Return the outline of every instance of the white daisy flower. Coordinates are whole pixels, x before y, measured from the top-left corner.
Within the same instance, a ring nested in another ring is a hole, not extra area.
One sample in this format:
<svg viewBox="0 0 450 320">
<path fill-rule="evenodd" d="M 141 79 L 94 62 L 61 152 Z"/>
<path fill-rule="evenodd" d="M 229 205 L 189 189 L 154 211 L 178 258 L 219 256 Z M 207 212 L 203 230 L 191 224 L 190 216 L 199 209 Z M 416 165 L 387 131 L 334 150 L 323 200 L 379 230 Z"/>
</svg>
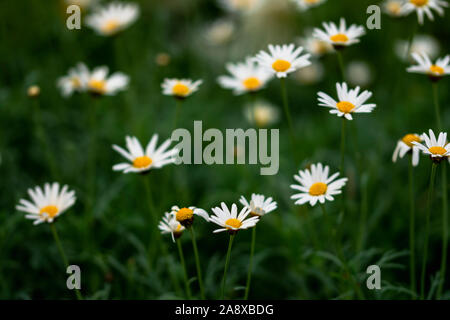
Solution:
<svg viewBox="0 0 450 320">
<path fill-rule="evenodd" d="M 73 68 L 69 69 L 68 75 L 62 77 L 57 80 L 57 85 L 60 89 L 63 96 L 67 97 L 71 96 L 74 92 L 82 92 L 86 90 L 86 85 L 88 81 L 89 75 L 89 71 L 87 67 L 84 63 L 79 63 Z"/>
<path fill-rule="evenodd" d="M 193 93 L 197 91 L 199 87 L 204 81 L 200 80 L 194 81 L 190 79 L 170 79 L 166 78 L 161 86 L 163 90 L 163 94 L 173 96 L 180 99 L 183 99 L 189 96 Z"/>
<path fill-rule="evenodd" d="M 432 80 L 438 80 L 444 76 L 450 74 L 450 54 L 442 58 L 437 59 L 436 63 L 432 63 L 429 57 L 426 53 L 419 54 L 417 53 L 413 53 L 412 56 L 418 64 L 414 66 L 409 67 L 406 71 L 413 73 L 419 73 L 428 75 Z"/>
<path fill-rule="evenodd" d="M 116 145 L 113 145 L 113 149 L 119 153 L 131 163 L 126 162 L 114 165 L 113 168 L 114 171 L 123 171 L 123 173 L 135 172 L 139 173 L 146 172 L 152 169 L 158 169 L 164 166 L 175 162 L 175 156 L 179 151 L 176 149 L 167 150 L 172 140 L 168 139 L 157 148 L 156 147 L 158 138 L 158 134 L 154 134 L 144 150 L 141 145 L 138 139 L 135 137 L 126 136 L 125 141 L 126 139 L 127 150 L 124 149 Z"/>
<path fill-rule="evenodd" d="M 296 200 L 294 204 L 301 205 L 309 202 L 312 207 L 317 203 L 317 201 L 324 204 L 325 200 L 331 201 L 335 200 L 333 196 L 341 193 L 341 189 L 346 183 L 348 179 L 344 178 L 336 179 L 339 175 L 339 172 L 329 176 L 329 167 L 327 166 L 323 167 L 321 163 L 311 165 L 311 170 L 308 169 L 299 171 L 299 175 L 294 175 L 294 179 L 301 184 L 299 185 L 294 184 L 290 186 L 293 189 L 301 192 L 291 196 L 291 199 Z"/>
<path fill-rule="evenodd" d="M 46 183 L 43 189 L 37 185 L 34 189 L 28 189 L 28 193 L 32 201 L 21 199 L 16 207 L 17 210 L 28 213 L 25 218 L 33 220 L 35 225 L 45 222 L 52 223 L 54 219 L 63 213 L 75 203 L 76 199 L 74 191 L 69 191 L 67 185 L 65 185 L 60 189 L 59 183 L 55 182 L 51 184 Z"/>
<path fill-rule="evenodd" d="M 260 128 L 264 128 L 270 126 L 275 123 L 279 120 L 279 109 L 273 105 L 263 100 L 259 100 L 254 103 L 248 103 L 244 109 L 245 118 L 247 118 L 248 122 Z"/>
<path fill-rule="evenodd" d="M 261 5 L 262 1 L 263 0 L 218 0 L 219 5 L 224 9 L 228 11 L 233 12 L 250 13 L 256 10 Z"/>
<path fill-rule="evenodd" d="M 318 6 L 326 1 L 327 0 L 291 0 L 295 3 L 296 3 L 300 11 L 306 11 L 311 8 L 314 7 Z"/>
<path fill-rule="evenodd" d="M 238 63 L 234 64 L 230 63 L 225 66 L 231 75 L 232 76 L 220 76 L 218 79 L 218 83 L 224 88 L 233 90 L 234 94 L 238 95 L 250 92 L 255 92 L 263 88 L 270 79 L 274 76 L 265 68 L 256 63 L 254 59 L 248 57 L 244 63 Z"/>
<path fill-rule="evenodd" d="M 92 28 L 99 34 L 103 36 L 110 36 L 118 33 L 118 32 L 123 30 L 136 21 L 139 15 L 140 10 L 138 4 L 132 3 L 112 2 L 103 7 L 99 8 L 93 13 L 86 18 L 86 25 Z"/>
<path fill-rule="evenodd" d="M 257 194 L 253 194 L 252 193 L 250 202 L 247 201 L 244 196 L 241 196 L 240 201 L 240 203 L 250 210 L 250 215 L 253 216 L 263 216 L 269 213 L 277 208 L 277 204 L 271 197 L 265 198 L 265 196 L 263 195 Z"/>
<path fill-rule="evenodd" d="M 270 45 L 268 46 L 269 52 L 261 51 L 257 54 L 255 58 L 258 63 L 269 71 L 274 74 L 279 78 L 284 78 L 290 73 L 307 66 L 311 64 L 309 60 L 311 54 L 299 55 L 303 52 L 303 47 L 295 48 L 295 44 L 290 44 L 288 45 L 277 46 Z"/>
<path fill-rule="evenodd" d="M 209 217 L 208 213 L 204 210 L 200 208 L 197 208 L 193 206 L 189 207 L 185 207 L 181 208 L 177 206 L 172 206 L 171 210 L 171 214 L 175 219 L 175 220 L 183 225 L 183 226 L 188 227 L 192 225 L 194 221 L 194 216 L 196 215 L 201 217 L 207 221 L 209 221 Z"/>
<path fill-rule="evenodd" d="M 419 147 L 415 146 L 412 142 L 419 142 L 419 144 L 423 140 L 421 136 L 417 134 L 406 134 L 403 138 L 399 140 L 393 154 L 392 161 L 395 163 L 398 157 L 403 158 L 408 152 L 412 152 L 412 162 L 413 166 L 417 166 L 419 162 L 419 157 L 420 151 Z"/>
<path fill-rule="evenodd" d="M 116 72 L 108 77 L 109 70 L 107 66 L 102 66 L 94 69 L 90 75 L 87 82 L 87 90 L 93 94 L 100 95 L 107 95 L 111 96 L 116 94 L 117 92 L 125 90 L 127 88 L 129 81 L 129 77 L 121 72 Z"/>
<path fill-rule="evenodd" d="M 235 26 L 232 20 L 226 19 L 221 19 L 212 23 L 206 27 L 204 32 L 204 36 L 207 42 L 211 45 L 219 46 L 225 44 L 232 38 L 235 31 Z"/>
<path fill-rule="evenodd" d="M 437 140 L 434 133 L 430 128 L 429 131 L 429 135 L 423 133 L 422 137 L 425 143 L 425 145 L 415 141 L 411 142 L 420 149 L 425 155 L 430 155 L 433 160 L 439 161 L 446 157 L 450 157 L 450 145 L 447 140 L 447 133 L 440 132 Z"/>
<path fill-rule="evenodd" d="M 330 43 L 336 49 L 340 49 L 344 47 L 352 45 L 360 42 L 359 37 L 365 34 L 365 30 L 363 26 L 358 26 L 354 24 L 347 28 L 345 19 L 341 17 L 339 28 L 335 23 L 331 22 L 327 23 L 325 22 L 322 24 L 325 30 L 326 31 L 316 28 L 314 29 L 313 36 L 323 41 Z"/>
<path fill-rule="evenodd" d="M 160 230 L 162 234 L 169 234 L 170 232 L 173 242 L 180 237 L 185 229 L 185 227 L 180 224 L 171 213 L 166 212 L 164 216 L 160 222 L 158 227 Z"/>
<path fill-rule="evenodd" d="M 432 10 L 436 11 L 440 16 L 444 16 L 444 9 L 442 8 L 448 7 L 448 3 L 446 1 L 438 0 L 406 0 L 402 8 L 402 14 L 407 15 L 414 11 L 417 11 L 418 20 L 421 25 L 424 23 L 424 16 L 425 14 L 431 21 L 435 20 L 433 15 Z"/>
<path fill-rule="evenodd" d="M 210 221 L 215 223 L 222 228 L 212 231 L 215 233 L 227 231 L 231 234 L 235 234 L 238 230 L 254 227 L 259 220 L 259 216 L 255 216 L 248 218 L 247 217 L 250 213 L 250 209 L 246 207 L 242 208 L 238 215 L 238 210 L 236 204 L 233 203 L 230 211 L 224 202 L 222 202 L 220 207 L 211 208 L 215 215 L 210 216 Z"/>
<path fill-rule="evenodd" d="M 330 113 L 335 114 L 340 117 L 344 116 L 347 120 L 352 120 L 352 113 L 370 113 L 376 106 L 376 104 L 364 104 L 373 94 L 369 91 L 364 91 L 360 94 L 360 87 L 357 87 L 354 89 L 349 90 L 347 85 L 344 81 L 342 84 L 338 83 L 336 85 L 338 96 L 339 101 L 336 101 L 332 98 L 323 92 L 319 92 L 318 95 L 319 106 L 322 106 L 331 108 Z"/>
<path fill-rule="evenodd" d="M 404 15 L 402 11 L 403 4 L 405 3 L 405 0 L 385 0 L 382 5 L 383 11 L 384 12 L 392 17 L 401 17 Z"/>
<path fill-rule="evenodd" d="M 404 55 L 408 49 L 409 45 L 408 41 L 402 40 L 398 40 L 395 44 L 395 52 L 398 57 L 403 60 L 406 58 L 410 59 L 412 57 L 412 53 L 425 53 L 431 58 L 435 59 L 438 55 L 440 50 L 440 46 L 439 42 L 435 37 L 428 35 L 422 34 L 418 34 L 420 35 L 415 36 L 410 47 L 410 49 L 407 55 Z"/>
</svg>

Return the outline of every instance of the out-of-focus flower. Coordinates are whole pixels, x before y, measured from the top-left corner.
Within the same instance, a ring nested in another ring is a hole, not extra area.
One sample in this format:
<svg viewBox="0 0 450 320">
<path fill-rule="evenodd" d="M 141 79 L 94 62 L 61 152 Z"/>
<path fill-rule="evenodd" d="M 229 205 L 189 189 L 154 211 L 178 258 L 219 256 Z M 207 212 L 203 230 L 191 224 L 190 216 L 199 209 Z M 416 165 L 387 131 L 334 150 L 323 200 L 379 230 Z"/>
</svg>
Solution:
<svg viewBox="0 0 450 320">
<path fill-rule="evenodd" d="M 312 207 L 318 202 L 321 203 L 325 203 L 325 200 L 330 201 L 334 200 L 334 196 L 340 194 L 348 179 L 344 178 L 336 179 L 339 175 L 339 172 L 329 176 L 329 167 L 327 166 L 323 167 L 322 163 L 312 164 L 311 169 L 300 170 L 298 175 L 294 175 L 294 179 L 301 184 L 300 185 L 294 184 L 290 186 L 293 189 L 301 192 L 291 196 L 291 199 L 294 199 L 296 205 L 301 205 L 309 202 Z"/>
<path fill-rule="evenodd" d="M 219 6 L 228 11 L 233 12 L 246 13 L 250 13 L 254 11 L 259 8 L 260 5 L 262 4 L 263 0 L 218 0 Z"/>
<path fill-rule="evenodd" d="M 169 234 L 170 232 L 173 242 L 175 242 L 175 239 L 180 238 L 182 234 L 185 229 L 185 227 L 180 224 L 171 213 L 166 212 L 164 216 L 160 222 L 158 226 L 162 234 Z"/>
<path fill-rule="evenodd" d="M 351 113 L 370 113 L 376 106 L 376 104 L 363 104 L 372 96 L 372 92 L 366 90 L 360 93 L 360 87 L 357 87 L 354 89 L 349 90 L 347 85 L 345 82 L 341 84 L 337 83 L 336 85 L 339 101 L 337 102 L 332 98 L 328 95 L 320 91 L 318 94 L 319 107 L 320 106 L 331 108 L 330 113 L 335 114 L 340 117 L 344 116 L 348 120 L 353 120 Z"/>
<path fill-rule="evenodd" d="M 69 191 L 67 185 L 65 185 L 60 189 L 59 183 L 55 182 L 51 184 L 46 183 L 43 189 L 37 185 L 34 189 L 28 189 L 28 193 L 32 201 L 21 199 L 16 207 L 17 210 L 28 213 L 24 218 L 34 220 L 33 224 L 35 225 L 45 222 L 52 223 L 54 219 L 63 213 L 75 203 L 76 199 L 74 191 Z"/>
<path fill-rule="evenodd" d="M 220 76 L 218 79 L 218 83 L 224 88 L 233 90 L 234 94 L 239 95 L 244 93 L 260 91 L 273 76 L 267 69 L 261 66 L 253 59 L 248 57 L 245 62 L 235 64 L 229 63 L 225 66 L 231 75 L 232 76 Z"/>
<path fill-rule="evenodd" d="M 439 161 L 450 156 L 450 143 L 447 142 L 447 133 L 440 132 L 437 140 L 433 130 L 429 129 L 429 135 L 423 133 L 422 137 L 425 143 L 425 146 L 421 143 L 416 141 L 412 141 L 412 144 L 416 146 L 426 155 L 430 155 L 433 160 Z"/>
<path fill-rule="evenodd" d="M 261 51 L 257 54 L 255 58 L 261 66 L 265 68 L 273 74 L 279 78 L 283 78 L 287 77 L 287 74 L 291 73 L 299 69 L 307 66 L 311 64 L 309 60 L 310 54 L 301 55 L 304 47 L 297 47 L 296 49 L 294 44 L 287 45 L 277 46 L 268 45 L 269 53 L 265 51 Z"/>
<path fill-rule="evenodd" d="M 332 45 L 328 42 L 317 38 L 309 34 L 309 31 L 306 36 L 302 38 L 299 39 L 299 44 L 304 47 L 306 51 L 310 53 L 314 56 L 319 57 L 323 55 L 334 51 L 334 49 Z"/>
<path fill-rule="evenodd" d="M 346 78 L 350 84 L 355 85 L 363 86 L 367 86 L 372 80 L 372 75 L 371 70 L 369 66 L 366 62 L 360 61 L 353 61 L 347 65 L 346 70 Z"/>
<path fill-rule="evenodd" d="M 297 6 L 300 10 L 301 11 L 306 11 L 311 8 L 314 7 L 318 6 L 326 1 L 327 0 L 292 0 Z"/>
<path fill-rule="evenodd" d="M 355 44 L 360 42 L 359 38 L 365 34 L 365 30 L 363 26 L 358 26 L 354 24 L 347 28 L 345 19 L 341 17 L 339 28 L 335 23 L 331 22 L 327 23 L 325 22 L 322 24 L 325 30 L 326 31 L 316 28 L 314 29 L 313 36 L 319 39 L 327 42 L 331 44 L 336 49 L 338 49 Z"/>
<path fill-rule="evenodd" d="M 167 150 L 172 140 L 168 139 L 161 144 L 157 149 L 156 147 L 158 138 L 158 134 L 154 134 L 144 150 L 139 141 L 136 137 L 126 136 L 125 141 L 126 139 L 127 150 L 124 149 L 116 145 L 113 145 L 113 149 L 119 153 L 130 162 L 128 162 L 117 164 L 113 166 L 113 171 L 123 171 L 123 173 L 127 173 L 131 172 L 138 173 L 143 173 L 153 169 L 159 169 L 168 164 L 175 163 L 175 156 L 179 151 L 176 149 Z"/>
<path fill-rule="evenodd" d="M 109 68 L 105 66 L 101 66 L 94 69 L 89 75 L 86 86 L 88 91 L 96 95 L 115 95 L 117 92 L 125 90 L 127 88 L 129 81 L 129 77 L 121 72 L 116 72 L 109 76 L 108 77 Z"/>
<path fill-rule="evenodd" d="M 450 55 L 445 56 L 444 58 L 440 58 L 433 64 L 427 54 L 423 53 L 421 54 L 413 53 L 413 57 L 417 64 L 408 68 L 407 71 L 412 73 L 416 73 L 425 74 L 429 76 L 431 80 L 435 81 L 440 79 L 444 76 L 450 74 Z"/>
<path fill-rule="evenodd" d="M 69 75 L 59 78 L 57 84 L 60 89 L 63 96 L 67 97 L 71 96 L 74 92 L 82 92 L 86 90 L 89 77 L 89 71 L 84 63 L 78 63 L 76 67 L 69 69 L 68 74 Z"/>
<path fill-rule="evenodd" d="M 171 56 L 167 53 L 161 52 L 163 53 L 158 53 L 155 58 L 155 63 L 159 66 L 166 66 L 170 64 Z"/>
<path fill-rule="evenodd" d="M 65 4 L 69 6 L 70 5 L 76 5 L 80 7 L 83 10 L 93 7 L 99 3 L 99 0 L 64 0 Z"/>
<path fill-rule="evenodd" d="M 39 96 L 40 94 L 40 87 L 36 85 L 31 85 L 33 86 L 28 87 L 27 91 L 27 95 L 31 98 L 35 98 Z"/>
<path fill-rule="evenodd" d="M 405 2 L 405 0 L 385 0 L 382 5 L 383 11 L 384 12 L 392 17 L 396 17 L 396 18 L 404 16 L 403 12 L 402 11 L 402 7 Z"/>
<path fill-rule="evenodd" d="M 277 208 L 277 203 L 270 197 L 266 198 L 264 195 L 256 194 L 252 194 L 251 197 L 250 202 L 242 195 L 240 199 L 241 204 L 248 208 L 250 211 L 250 215 L 254 216 L 258 216 L 260 217 L 265 215 L 271 212 Z"/>
<path fill-rule="evenodd" d="M 433 15 L 432 10 L 436 11 L 440 16 L 444 16 L 444 8 L 449 6 L 446 1 L 438 0 L 407 0 L 403 5 L 402 10 L 403 15 L 407 15 L 414 11 L 417 11 L 418 20 L 421 25 L 424 23 L 424 16 L 425 14 L 431 21 L 435 20 Z"/>
<path fill-rule="evenodd" d="M 235 25 L 231 20 L 225 19 L 221 19 L 214 22 L 207 27 L 204 32 L 204 36 L 207 42 L 211 45 L 219 46 L 228 43 L 231 39 L 234 33 L 235 29 Z"/>
<path fill-rule="evenodd" d="M 247 218 L 250 213 L 250 209 L 244 206 L 238 215 L 237 205 L 233 203 L 230 210 L 223 201 L 220 207 L 211 208 L 215 215 L 210 216 L 210 221 L 222 227 L 213 231 L 215 233 L 227 231 L 231 234 L 236 234 L 239 230 L 254 227 L 259 220 L 259 216 L 255 216 Z"/>
<path fill-rule="evenodd" d="M 408 60 L 411 57 L 412 53 L 426 53 L 429 57 L 433 59 L 437 57 L 440 50 L 440 46 L 438 41 L 433 36 L 427 35 L 418 35 L 414 37 L 411 45 L 410 50 L 407 55 Z M 395 45 L 395 51 L 397 55 L 401 60 L 405 59 L 406 50 L 408 49 L 408 41 L 398 40 Z"/>
<path fill-rule="evenodd" d="M 248 103 L 244 109 L 245 116 L 250 123 L 261 128 L 268 127 L 275 123 L 279 120 L 279 109 L 266 101 L 262 100 L 258 100 L 253 103 Z"/>
<path fill-rule="evenodd" d="M 412 152 L 412 162 L 413 166 L 418 166 L 419 160 L 420 148 L 413 144 L 414 141 L 420 143 L 424 138 L 417 134 L 406 134 L 403 138 L 399 140 L 393 154 L 392 161 L 395 162 L 397 161 L 398 157 L 403 158 L 408 152 Z"/>
<path fill-rule="evenodd" d="M 203 81 L 201 80 L 194 81 L 190 79 L 170 79 L 166 78 L 161 85 L 164 95 L 168 95 L 173 96 L 180 99 L 183 99 L 189 96 L 193 93 L 196 92 Z"/>
<path fill-rule="evenodd" d="M 324 69 L 323 65 L 319 62 L 317 61 L 313 61 L 312 64 L 306 67 L 299 70 L 295 73 L 295 79 L 301 83 L 302 84 L 309 85 L 314 84 L 322 80 L 324 75 Z"/>
<path fill-rule="evenodd" d="M 199 216 L 201 217 L 207 221 L 209 221 L 209 217 L 208 213 L 204 210 L 203 209 L 192 206 L 188 207 L 183 207 L 181 208 L 177 206 L 172 206 L 171 210 L 171 214 L 175 219 L 177 221 L 186 227 L 190 227 L 194 222 L 194 218 L 195 216 Z"/>
<path fill-rule="evenodd" d="M 99 8 L 93 13 L 86 18 L 86 25 L 95 30 L 99 35 L 106 36 L 111 36 L 125 29 L 137 20 L 140 12 L 138 4 L 132 3 L 112 2 L 103 7 Z"/>
</svg>

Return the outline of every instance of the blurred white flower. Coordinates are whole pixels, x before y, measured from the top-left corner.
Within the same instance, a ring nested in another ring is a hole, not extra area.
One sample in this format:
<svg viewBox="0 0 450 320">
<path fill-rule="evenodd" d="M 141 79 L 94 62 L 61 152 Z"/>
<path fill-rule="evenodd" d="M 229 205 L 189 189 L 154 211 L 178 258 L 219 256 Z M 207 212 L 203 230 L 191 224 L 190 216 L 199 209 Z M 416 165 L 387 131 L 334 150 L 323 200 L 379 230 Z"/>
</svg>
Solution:
<svg viewBox="0 0 450 320">
<path fill-rule="evenodd" d="M 299 69 L 307 66 L 311 64 L 309 60 L 310 54 L 301 55 L 304 47 L 297 47 L 296 49 L 294 44 L 287 45 L 277 46 L 268 45 L 269 53 L 265 51 L 261 51 L 257 54 L 255 58 L 261 66 L 265 68 L 273 74 L 279 78 L 283 78 L 287 77 L 287 74 L 291 73 Z"/>
<path fill-rule="evenodd" d="M 260 91 L 273 76 L 271 72 L 267 71 L 267 69 L 261 66 L 252 58 L 248 57 L 245 62 L 233 64 L 234 63 L 227 63 L 226 68 L 232 76 L 220 76 L 218 79 L 218 83 L 224 88 L 233 90 L 234 94 L 239 95 L 244 93 Z"/>
<path fill-rule="evenodd" d="M 173 96 L 180 99 L 183 99 L 189 96 L 193 93 L 196 92 L 203 81 L 201 80 L 194 81 L 190 79 L 170 79 L 166 78 L 161 85 L 164 95 L 168 95 Z"/>
<path fill-rule="evenodd" d="M 256 194 L 252 194 L 249 202 L 243 195 L 240 199 L 241 204 L 250 210 L 250 215 L 254 216 L 258 216 L 260 217 L 265 215 L 271 212 L 277 208 L 277 203 L 270 197 L 266 198 L 264 195 Z"/>
<path fill-rule="evenodd" d="M 320 106 L 331 108 L 330 113 L 335 114 L 339 117 L 343 116 L 348 120 L 353 120 L 351 113 L 370 113 L 376 106 L 376 104 L 365 104 L 366 101 L 372 96 L 372 92 L 366 90 L 360 93 L 360 87 L 357 87 L 354 89 L 349 90 L 347 85 L 345 82 L 341 84 L 337 83 L 336 85 L 339 101 L 336 101 L 328 95 L 320 91 L 318 94 L 319 107 Z"/>
<path fill-rule="evenodd" d="M 414 11 L 417 11 L 418 20 L 421 25 L 424 23 L 424 16 L 425 14 L 431 21 L 435 20 L 433 15 L 432 10 L 436 11 L 440 16 L 444 16 L 444 9 L 442 8 L 448 7 L 448 3 L 446 1 L 438 0 L 408 0 L 403 4 L 402 11 L 403 15 L 407 15 Z"/>
<path fill-rule="evenodd" d="M 234 33 L 235 29 L 235 24 L 230 20 L 226 19 L 222 19 L 214 22 L 206 28 L 204 32 L 204 36 L 207 42 L 211 45 L 220 46 L 218 45 L 223 45 L 230 41 Z"/>
<path fill-rule="evenodd" d="M 279 120 L 279 109 L 273 105 L 266 101 L 262 100 L 258 100 L 253 103 L 248 103 L 244 109 L 245 115 L 247 119 L 251 124 L 255 125 L 260 128 L 263 128 L 271 126 Z"/>
<path fill-rule="evenodd" d="M 307 32 L 307 35 L 304 37 L 299 39 L 299 44 L 304 47 L 306 51 L 310 53 L 314 56 L 319 57 L 323 55 L 334 51 L 334 49 L 332 45 L 328 42 L 317 38 L 313 36 L 312 37 L 312 32 Z"/>
<path fill-rule="evenodd" d="M 76 199 L 74 191 L 69 191 L 67 185 L 65 185 L 60 189 L 59 183 L 55 182 L 51 184 L 46 183 L 43 189 L 37 185 L 34 189 L 28 189 L 28 193 L 32 201 L 21 199 L 16 207 L 17 210 L 28 213 L 24 218 L 34 220 L 33 224 L 36 225 L 45 222 L 52 223 L 54 219 L 63 213 L 75 203 Z"/>
<path fill-rule="evenodd" d="M 372 75 L 371 70 L 369 66 L 366 62 L 362 61 L 353 61 L 348 64 L 345 71 L 346 73 L 346 78 L 350 84 L 355 85 L 363 86 L 367 86 L 372 80 Z"/>
<path fill-rule="evenodd" d="M 220 207 L 211 208 L 215 215 L 211 215 L 210 221 L 222 227 L 213 231 L 215 233 L 220 232 L 227 231 L 231 234 L 235 234 L 238 230 L 254 227 L 259 220 L 258 216 L 247 218 L 250 213 L 250 209 L 244 206 L 238 215 L 237 205 L 233 203 L 230 210 L 223 201 Z"/>
<path fill-rule="evenodd" d="M 421 54 L 413 53 L 413 57 L 417 64 L 408 68 L 407 71 L 413 73 L 419 73 L 428 75 L 432 80 L 438 80 L 444 76 L 450 74 L 450 55 L 445 56 L 444 58 L 440 58 L 433 64 L 427 54 L 423 53 Z"/>
<path fill-rule="evenodd" d="M 86 19 L 86 25 L 92 28 L 99 34 L 103 36 L 111 36 L 125 29 L 137 20 L 140 12 L 139 7 L 136 3 L 132 3 L 112 2 L 103 7 L 98 8 L 90 15 Z"/>
<path fill-rule="evenodd" d="M 179 151 L 176 149 L 167 150 L 172 140 L 168 139 L 162 143 L 162 145 L 157 148 L 156 147 L 158 139 L 158 135 L 154 134 L 144 150 L 139 141 L 136 137 L 126 136 L 126 142 L 127 150 L 115 145 L 112 146 L 114 150 L 121 154 L 125 158 L 130 162 L 128 162 L 117 164 L 113 166 L 113 171 L 123 171 L 123 173 L 130 173 L 128 172 L 141 173 L 146 172 L 152 169 L 159 169 L 168 164 L 175 163 L 175 156 Z"/>
<path fill-rule="evenodd" d="M 365 34 L 365 30 L 363 26 L 358 26 L 354 24 L 347 28 L 345 19 L 341 17 L 339 28 L 335 23 L 331 22 L 327 23 L 325 22 L 322 24 L 325 31 L 324 31 L 315 27 L 314 31 L 313 36 L 321 40 L 329 43 L 334 46 L 335 49 L 337 49 L 355 44 L 360 42 L 359 38 Z"/>
<path fill-rule="evenodd" d="M 408 60 L 412 53 L 425 53 L 432 59 L 437 57 L 440 50 L 440 46 L 438 41 L 433 36 L 427 35 L 419 35 L 415 36 L 411 45 L 409 53 L 407 55 Z M 408 48 L 408 41 L 401 40 L 397 40 L 395 47 L 395 52 L 400 59 L 404 60 L 405 58 L 406 51 Z"/>
<path fill-rule="evenodd" d="M 326 1 L 327 0 L 290 0 L 293 1 L 295 3 L 300 10 L 301 11 L 306 11 L 311 8 L 314 7 L 318 6 Z"/>
<path fill-rule="evenodd" d="M 162 234 L 166 234 L 170 233 L 172 238 L 173 242 L 175 242 L 175 239 L 179 238 L 182 234 L 185 229 L 185 227 L 180 224 L 171 213 L 166 212 L 163 217 L 158 226 Z"/>
<path fill-rule="evenodd" d="M 259 8 L 259 7 L 263 2 L 263 0 L 218 0 L 218 4 L 224 9 L 231 12 L 248 13 L 250 13 L 254 11 Z"/>
<path fill-rule="evenodd" d="M 127 88 L 129 81 L 129 77 L 121 72 L 116 72 L 109 76 L 108 77 L 109 68 L 105 66 L 101 66 L 94 69 L 89 75 L 87 82 L 87 90 L 92 93 L 98 95 L 115 95 L 117 92 L 125 90 Z"/>
<path fill-rule="evenodd" d="M 405 2 L 405 0 L 385 0 L 382 5 L 383 11 L 384 12 L 392 17 L 400 17 L 404 16 L 403 12 L 402 11 L 402 7 Z"/>
<path fill-rule="evenodd" d="M 99 0 L 64 0 L 67 5 L 76 5 L 80 7 L 81 9 L 85 9 L 93 7 L 99 3 Z"/>
<path fill-rule="evenodd" d="M 320 82 L 323 78 L 325 72 L 324 69 L 323 65 L 319 62 L 317 61 L 313 61 L 312 64 L 306 67 L 299 70 L 295 73 L 295 79 L 302 84 L 309 85 L 314 84 Z"/>
<path fill-rule="evenodd" d="M 418 166 L 419 160 L 420 148 L 413 144 L 414 141 L 420 143 L 424 138 L 417 134 L 406 134 L 403 138 L 399 140 L 393 154 L 392 161 L 395 163 L 398 157 L 403 158 L 408 152 L 412 151 L 412 162 L 413 166 Z"/>
<path fill-rule="evenodd" d="M 86 90 L 89 77 L 89 71 L 84 63 L 79 63 L 73 68 L 69 69 L 67 76 L 60 77 L 57 82 L 57 86 L 60 88 L 61 92 L 64 97 L 69 97 L 75 92 L 82 92 Z"/>
</svg>

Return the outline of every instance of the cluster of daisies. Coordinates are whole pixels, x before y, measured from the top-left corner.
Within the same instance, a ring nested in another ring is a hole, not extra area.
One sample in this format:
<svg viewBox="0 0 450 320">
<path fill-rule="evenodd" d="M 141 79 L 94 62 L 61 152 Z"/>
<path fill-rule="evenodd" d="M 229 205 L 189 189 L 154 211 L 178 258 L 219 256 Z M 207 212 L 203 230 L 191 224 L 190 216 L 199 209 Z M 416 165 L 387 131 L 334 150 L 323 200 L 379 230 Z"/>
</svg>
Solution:
<svg viewBox="0 0 450 320">
<path fill-rule="evenodd" d="M 417 14 L 418 20 L 421 25 L 424 24 L 424 20 L 425 16 L 432 21 L 434 20 L 433 10 L 434 11 L 439 14 L 437 15 L 444 16 L 444 8 L 448 7 L 448 2 L 441 0 L 385 0 L 383 4 L 383 8 L 384 12 L 393 17 L 404 17 L 414 12 L 418 13 Z"/>
</svg>

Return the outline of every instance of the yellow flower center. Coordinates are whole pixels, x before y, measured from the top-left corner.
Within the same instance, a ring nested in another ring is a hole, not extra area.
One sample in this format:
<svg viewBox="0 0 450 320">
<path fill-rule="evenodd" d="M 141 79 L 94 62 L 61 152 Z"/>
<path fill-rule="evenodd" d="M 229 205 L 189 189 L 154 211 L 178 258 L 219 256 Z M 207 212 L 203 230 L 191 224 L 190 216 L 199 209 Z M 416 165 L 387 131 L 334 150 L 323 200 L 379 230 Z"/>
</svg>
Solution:
<svg viewBox="0 0 450 320">
<path fill-rule="evenodd" d="M 442 156 L 448 151 L 444 148 L 439 146 L 434 146 L 429 148 L 429 152 L 436 155 L 440 155 Z"/>
<path fill-rule="evenodd" d="M 179 222 L 175 231 L 176 232 L 180 232 L 181 228 L 181 224 Z"/>
<path fill-rule="evenodd" d="M 432 65 L 430 68 L 430 70 L 431 72 L 436 74 L 443 75 L 445 71 L 442 67 L 436 65 Z"/>
<path fill-rule="evenodd" d="M 313 196 L 318 196 L 323 195 L 326 193 L 327 189 L 327 184 L 321 182 L 317 182 L 312 185 L 309 190 L 309 194 Z"/>
<path fill-rule="evenodd" d="M 194 214 L 193 210 L 192 210 L 188 208 L 182 208 L 176 213 L 176 217 L 177 221 L 182 222 L 186 220 L 188 220 L 192 219 Z"/>
<path fill-rule="evenodd" d="M 113 33 L 117 30 L 120 25 L 118 21 L 116 20 L 109 20 L 104 23 L 104 24 L 101 28 L 101 29 L 104 33 L 109 34 Z"/>
<path fill-rule="evenodd" d="M 418 7 L 422 7 L 428 4 L 429 0 L 409 0 L 410 3 Z"/>
<path fill-rule="evenodd" d="M 146 156 L 142 156 L 134 159 L 133 163 L 133 167 L 138 168 L 138 169 L 145 168 L 151 165 L 153 161 L 152 160 L 150 157 Z"/>
<path fill-rule="evenodd" d="M 318 2 L 318 0 L 304 0 L 306 3 L 310 4 L 314 4 Z"/>
<path fill-rule="evenodd" d="M 406 134 L 402 139 L 402 140 L 405 144 L 411 148 L 412 146 L 413 148 L 413 143 L 411 142 L 421 142 L 421 141 L 420 137 L 414 134 Z"/>
<path fill-rule="evenodd" d="M 336 42 L 346 42 L 350 39 L 346 36 L 348 35 L 342 34 L 337 34 L 330 37 L 330 39 L 331 41 Z"/>
<path fill-rule="evenodd" d="M 342 101 L 338 103 L 337 104 L 337 109 L 342 112 L 344 113 L 348 113 L 352 112 L 352 111 L 355 107 L 356 106 L 351 103 L 346 101 Z"/>
<path fill-rule="evenodd" d="M 58 213 L 59 211 L 57 207 L 53 205 L 49 205 L 42 208 L 41 207 L 40 214 L 43 215 L 44 213 L 46 214 L 51 218 L 55 217 Z"/>
<path fill-rule="evenodd" d="M 184 97 L 188 95 L 190 91 L 189 87 L 184 84 L 180 83 L 178 83 L 174 85 L 172 89 L 173 94 L 176 96 Z"/>
<path fill-rule="evenodd" d="M 276 60 L 272 65 L 272 68 L 277 72 L 284 72 L 288 70 L 291 66 L 291 64 L 289 61 L 278 59 L 280 60 Z"/>
<path fill-rule="evenodd" d="M 88 85 L 91 91 L 102 94 L 106 92 L 106 81 L 102 80 L 97 80 L 93 79 L 89 81 Z"/>
<path fill-rule="evenodd" d="M 250 77 L 246 79 L 243 82 L 244 87 L 248 90 L 255 90 L 259 88 L 260 88 L 261 84 L 260 80 L 258 78 L 254 77 Z"/>
<path fill-rule="evenodd" d="M 242 224 L 240 220 L 233 218 L 229 219 L 225 222 L 225 226 L 226 225 L 236 229 L 240 228 Z M 230 228 L 226 227 L 228 228 L 226 229 L 232 229 Z"/>
</svg>

